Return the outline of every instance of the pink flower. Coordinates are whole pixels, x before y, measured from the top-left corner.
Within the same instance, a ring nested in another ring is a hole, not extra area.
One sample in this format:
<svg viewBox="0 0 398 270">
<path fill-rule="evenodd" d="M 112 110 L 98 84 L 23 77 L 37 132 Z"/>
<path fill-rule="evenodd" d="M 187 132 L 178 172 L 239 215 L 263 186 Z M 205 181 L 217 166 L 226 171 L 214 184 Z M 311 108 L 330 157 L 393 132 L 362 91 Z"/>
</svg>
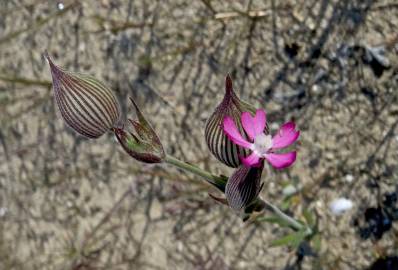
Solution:
<svg viewBox="0 0 398 270">
<path fill-rule="evenodd" d="M 264 133 L 264 130 L 266 126 L 266 114 L 264 110 L 259 109 L 253 118 L 249 112 L 243 112 L 241 116 L 241 121 L 244 130 L 250 140 L 250 142 L 243 138 L 231 117 L 226 116 L 223 121 L 223 129 L 228 138 L 236 144 L 248 149 L 252 151 L 250 155 L 246 157 L 240 157 L 242 161 L 246 166 L 255 167 L 259 166 L 262 159 L 266 159 L 272 166 L 278 169 L 285 168 L 293 164 L 296 159 L 296 151 L 285 153 L 275 153 L 276 150 L 286 147 L 294 143 L 298 139 L 300 132 L 295 130 L 295 124 L 292 122 L 285 123 L 273 137 Z"/>
</svg>

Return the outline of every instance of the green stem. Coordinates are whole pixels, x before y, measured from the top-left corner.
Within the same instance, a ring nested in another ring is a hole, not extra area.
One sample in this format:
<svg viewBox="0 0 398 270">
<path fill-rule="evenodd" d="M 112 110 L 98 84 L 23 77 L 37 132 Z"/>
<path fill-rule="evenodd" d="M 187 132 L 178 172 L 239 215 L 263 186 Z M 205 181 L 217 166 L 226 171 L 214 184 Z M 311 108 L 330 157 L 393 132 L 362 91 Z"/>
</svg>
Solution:
<svg viewBox="0 0 398 270">
<path fill-rule="evenodd" d="M 224 191 L 226 182 L 227 179 L 220 176 L 217 176 L 206 171 L 196 166 L 178 159 L 167 154 L 164 161 L 179 168 L 193 173 L 205 179 L 206 181 L 220 189 L 222 191 Z"/>
<path fill-rule="evenodd" d="M 186 162 L 180 160 L 172 156 L 166 155 L 165 162 L 184 170 L 188 171 L 204 178 L 206 181 L 220 189 L 222 191 L 224 191 L 227 178 L 215 175 L 208 172 L 196 166 Z M 267 201 L 262 200 L 266 207 L 268 209 L 274 213 L 277 216 L 286 222 L 292 228 L 296 230 L 306 230 L 306 235 L 310 235 L 312 232 L 311 228 L 303 224 L 281 211 L 278 207 Z"/>
<path fill-rule="evenodd" d="M 312 230 L 308 227 L 289 216 L 280 210 L 278 207 L 267 201 L 264 201 L 264 202 L 269 210 L 270 210 L 276 215 L 280 218 L 282 219 L 294 229 L 300 231 L 305 229 L 306 228 L 307 229 L 307 233 L 308 235 L 312 233 Z"/>
</svg>

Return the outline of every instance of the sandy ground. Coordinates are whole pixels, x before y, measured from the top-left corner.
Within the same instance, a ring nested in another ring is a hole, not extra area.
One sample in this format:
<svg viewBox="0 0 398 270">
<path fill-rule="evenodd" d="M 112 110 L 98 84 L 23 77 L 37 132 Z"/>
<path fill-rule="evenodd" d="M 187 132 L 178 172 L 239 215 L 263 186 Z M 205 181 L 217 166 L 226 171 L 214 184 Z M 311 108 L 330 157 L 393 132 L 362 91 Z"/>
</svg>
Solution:
<svg viewBox="0 0 398 270">
<path fill-rule="evenodd" d="M 394 190 L 398 183 L 398 55 L 397 51 L 398 5 L 393 1 L 297 0 L 275 1 L 184 1 L 180 0 L 156 1 L 100 0 L 55 2 L 39 0 L 0 1 L 0 269 L 358 269 L 367 269 L 378 257 L 398 255 L 398 224 L 394 225 L 380 240 L 360 238 L 353 221 L 362 217 L 365 209 L 380 204 L 383 194 Z M 264 222 L 246 224 L 228 208 L 211 200 L 207 192 L 217 192 L 194 176 L 163 165 L 142 165 L 125 154 L 112 135 L 108 134 L 96 140 L 84 139 L 66 127 L 54 102 L 49 69 L 42 55 L 46 48 L 60 66 L 95 76 L 113 89 L 122 103 L 124 115 L 132 115 L 128 97 L 134 97 L 158 132 L 168 153 L 217 173 L 230 174 L 232 170 L 215 161 L 207 149 L 203 134 L 205 121 L 222 98 L 225 74 L 231 73 L 238 95 L 254 105 L 267 110 L 270 127 L 274 130 L 285 121 L 294 119 L 301 131 L 298 159 L 294 167 L 281 172 L 267 168 L 263 176 L 265 184 L 261 196 L 279 205 L 286 205 L 290 213 L 303 220 L 303 210 L 308 209 L 318 217 L 320 245 L 316 257 L 305 257 L 301 265 L 296 264 L 295 251 L 285 247 L 271 247 L 271 241 L 290 233 L 288 229 Z M 383 47 L 389 67 L 381 74 L 365 61 L 363 49 Z M 349 198 L 356 204 L 351 211 L 341 216 L 333 216 L 328 209 L 329 201 L 342 196 Z M 302 189 L 294 197 L 284 198 L 282 190 L 288 183 Z"/>
</svg>

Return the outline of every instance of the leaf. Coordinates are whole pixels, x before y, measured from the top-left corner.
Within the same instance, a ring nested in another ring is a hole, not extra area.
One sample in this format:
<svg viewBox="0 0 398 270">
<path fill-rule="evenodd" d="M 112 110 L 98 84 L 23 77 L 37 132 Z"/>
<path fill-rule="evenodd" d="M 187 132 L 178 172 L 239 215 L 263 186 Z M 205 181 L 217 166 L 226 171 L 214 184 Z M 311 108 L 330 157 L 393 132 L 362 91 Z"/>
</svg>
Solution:
<svg viewBox="0 0 398 270">
<path fill-rule="evenodd" d="M 275 240 L 271 242 L 271 247 L 279 246 L 283 246 L 285 245 L 290 246 L 294 248 L 297 248 L 304 239 L 306 235 L 304 230 L 300 230 L 291 234 L 289 234 L 279 239 Z"/>
<path fill-rule="evenodd" d="M 290 208 L 291 204 L 291 200 L 290 199 L 292 198 L 286 198 L 282 203 L 280 207 L 283 211 L 284 211 Z"/>
<path fill-rule="evenodd" d="M 315 220 L 314 216 L 308 209 L 304 209 L 302 215 L 303 213 L 304 218 L 306 222 L 311 228 L 315 226 Z"/>
<path fill-rule="evenodd" d="M 281 226 L 282 227 L 290 227 L 290 224 L 286 222 L 286 221 L 279 217 L 275 215 L 272 216 L 267 217 L 263 217 L 259 218 L 256 220 L 260 222 L 265 222 L 277 224 Z"/>
<path fill-rule="evenodd" d="M 222 204 L 227 205 L 228 205 L 228 203 L 226 199 L 226 198 L 219 197 L 210 193 L 207 194 L 214 200 Z"/>
<path fill-rule="evenodd" d="M 316 234 L 312 239 L 313 249 L 318 252 L 321 250 L 321 238 L 319 234 Z"/>
</svg>

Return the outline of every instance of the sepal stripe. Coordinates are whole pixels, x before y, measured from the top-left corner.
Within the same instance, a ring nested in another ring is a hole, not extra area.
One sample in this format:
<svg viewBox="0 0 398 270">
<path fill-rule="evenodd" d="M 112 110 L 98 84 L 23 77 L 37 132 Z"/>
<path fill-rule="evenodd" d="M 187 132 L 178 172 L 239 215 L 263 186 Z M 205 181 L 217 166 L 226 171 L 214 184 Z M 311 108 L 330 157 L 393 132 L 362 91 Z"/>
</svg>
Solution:
<svg viewBox="0 0 398 270">
<path fill-rule="evenodd" d="M 82 135 L 91 138 L 97 138 L 109 130 L 113 128 L 119 119 L 121 113 L 119 104 L 112 91 L 99 81 L 92 77 L 82 74 L 65 71 L 55 65 L 46 53 L 46 57 L 49 63 L 53 80 L 53 86 L 56 102 L 60 110 L 62 116 L 68 125 Z"/>
</svg>

